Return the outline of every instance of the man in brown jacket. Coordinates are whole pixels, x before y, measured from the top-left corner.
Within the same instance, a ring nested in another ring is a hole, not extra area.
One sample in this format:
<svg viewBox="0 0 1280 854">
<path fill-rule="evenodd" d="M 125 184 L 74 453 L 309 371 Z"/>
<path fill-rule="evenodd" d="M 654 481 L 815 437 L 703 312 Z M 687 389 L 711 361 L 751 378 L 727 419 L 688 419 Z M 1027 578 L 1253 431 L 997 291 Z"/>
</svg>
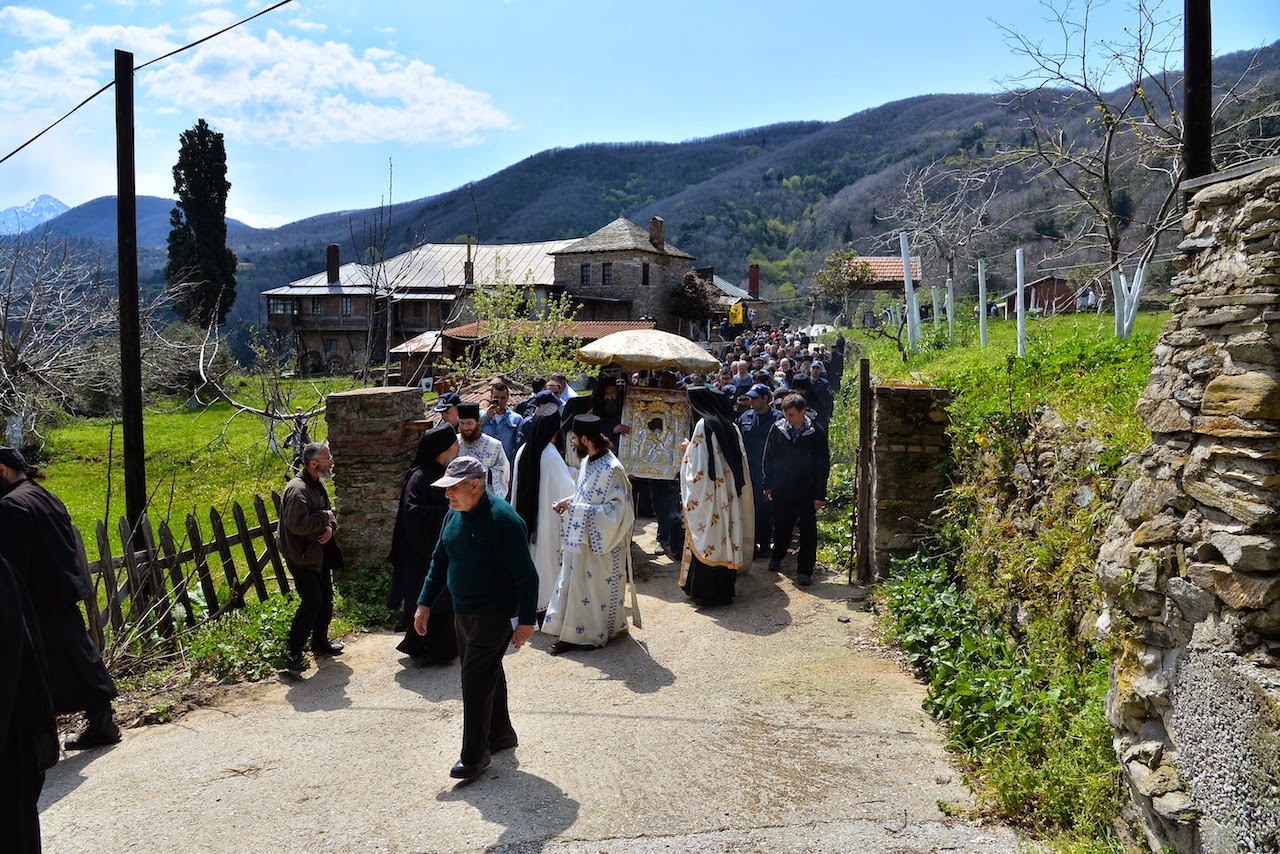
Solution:
<svg viewBox="0 0 1280 854">
<path fill-rule="evenodd" d="M 336 526 L 336 516 L 331 508 L 328 494 L 321 480 L 329 477 L 334 460 L 327 446 L 310 442 L 302 451 L 302 471 L 285 485 L 277 534 L 277 542 L 298 591 L 300 602 L 291 626 L 288 639 L 289 658 L 285 666 L 289 671 L 300 672 L 307 666 L 303 658 L 303 648 L 309 635 L 313 654 L 318 655 L 337 655 L 343 650 L 343 644 L 330 641 L 327 633 L 333 610 L 332 553 L 335 547 L 330 545 Z"/>
</svg>

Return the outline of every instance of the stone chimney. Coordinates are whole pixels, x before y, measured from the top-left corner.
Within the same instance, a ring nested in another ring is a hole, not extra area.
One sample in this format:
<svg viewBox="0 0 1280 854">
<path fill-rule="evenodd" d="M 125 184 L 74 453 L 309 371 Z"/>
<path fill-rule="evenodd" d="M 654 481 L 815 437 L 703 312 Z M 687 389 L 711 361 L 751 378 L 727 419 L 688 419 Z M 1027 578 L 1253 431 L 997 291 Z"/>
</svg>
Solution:
<svg viewBox="0 0 1280 854">
<path fill-rule="evenodd" d="M 651 218 L 649 226 L 650 236 L 650 241 L 654 248 L 660 251 L 665 251 L 665 221 L 660 217 L 655 216 Z"/>
<path fill-rule="evenodd" d="M 327 282 L 330 284 L 336 284 L 339 280 L 340 256 L 340 248 L 337 243 L 328 244 L 326 262 L 327 270 Z"/>
<path fill-rule="evenodd" d="M 752 299 L 759 299 L 760 269 L 759 264 L 749 264 L 748 293 Z"/>
</svg>

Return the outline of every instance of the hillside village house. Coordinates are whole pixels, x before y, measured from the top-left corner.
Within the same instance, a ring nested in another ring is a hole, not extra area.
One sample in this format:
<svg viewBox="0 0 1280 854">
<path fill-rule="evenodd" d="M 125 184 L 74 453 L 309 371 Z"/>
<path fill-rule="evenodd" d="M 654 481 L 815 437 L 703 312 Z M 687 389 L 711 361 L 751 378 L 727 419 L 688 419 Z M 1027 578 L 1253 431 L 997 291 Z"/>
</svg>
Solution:
<svg viewBox="0 0 1280 854">
<path fill-rule="evenodd" d="M 650 321 L 660 329 L 675 331 L 678 321 L 670 312 L 668 295 L 692 268 L 694 257 L 665 242 L 665 221 L 654 216 L 647 231 L 622 217 L 581 239 L 498 245 L 425 244 L 374 267 L 354 263 L 340 264 L 338 245 L 328 246 L 326 271 L 266 291 L 269 326 L 282 350 L 296 352 L 299 372 L 350 370 L 364 363 L 371 338 L 375 362 L 386 352 L 387 304 L 391 306 L 390 334 L 393 348 L 414 342 L 409 349 L 420 360 L 441 352 L 450 329 L 474 320 L 465 297 L 468 289 L 503 276 L 532 288 L 535 299 L 567 292 L 579 305 L 578 321 Z M 752 294 L 716 278 L 715 283 L 729 301 L 758 299 L 758 269 Z"/>
</svg>

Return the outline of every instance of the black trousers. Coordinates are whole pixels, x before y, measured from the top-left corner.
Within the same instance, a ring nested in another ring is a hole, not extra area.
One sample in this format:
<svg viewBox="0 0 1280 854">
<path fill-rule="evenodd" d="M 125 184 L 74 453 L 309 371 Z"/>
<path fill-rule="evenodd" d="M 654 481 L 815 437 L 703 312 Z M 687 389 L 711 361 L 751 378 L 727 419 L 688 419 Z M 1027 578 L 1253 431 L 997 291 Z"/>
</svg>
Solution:
<svg viewBox="0 0 1280 854">
<path fill-rule="evenodd" d="M 766 498 L 762 489 L 756 488 L 753 493 L 755 512 L 755 539 L 762 552 L 769 552 L 773 531 L 773 503 Z"/>
<path fill-rule="evenodd" d="M 797 562 L 797 575 L 812 575 L 816 559 L 816 512 L 812 498 L 791 499 L 775 495 L 773 506 L 773 542 L 771 558 L 772 562 L 780 562 L 785 556 L 795 528 L 799 526 Z"/>
<path fill-rule="evenodd" d="M 469 614 L 453 614 L 460 660 L 463 709 L 463 732 L 461 762 L 476 763 L 494 750 L 513 743 L 517 738 L 509 717 L 507 687 L 502 660 L 513 635 L 511 620 L 513 607 L 496 607 Z"/>
<path fill-rule="evenodd" d="M 300 601 L 289 631 L 288 641 L 289 651 L 295 655 L 301 655 L 309 637 L 312 646 L 322 646 L 328 642 L 328 628 L 333 615 L 333 596 L 334 592 L 331 569 L 325 568 L 320 570 L 298 569 L 290 568 L 290 573 L 297 589 Z"/>
</svg>

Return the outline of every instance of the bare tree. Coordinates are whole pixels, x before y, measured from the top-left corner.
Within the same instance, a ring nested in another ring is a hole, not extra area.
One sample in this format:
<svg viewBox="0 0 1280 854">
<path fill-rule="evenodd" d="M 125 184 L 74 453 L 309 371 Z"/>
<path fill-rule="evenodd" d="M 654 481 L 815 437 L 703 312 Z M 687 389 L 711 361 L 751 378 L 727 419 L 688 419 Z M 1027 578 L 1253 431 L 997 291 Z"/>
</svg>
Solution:
<svg viewBox="0 0 1280 854">
<path fill-rule="evenodd" d="M 114 335 L 117 323 L 113 288 L 100 264 L 76 253 L 66 241 L 55 240 L 46 235 L 36 237 L 16 236 L 0 240 L 0 417 L 5 427 L 5 440 L 16 445 L 24 445 L 28 436 L 39 444 L 42 418 L 55 410 L 70 410 L 78 394 L 105 380 L 102 372 L 95 369 L 100 362 L 99 345 Z"/>
</svg>

